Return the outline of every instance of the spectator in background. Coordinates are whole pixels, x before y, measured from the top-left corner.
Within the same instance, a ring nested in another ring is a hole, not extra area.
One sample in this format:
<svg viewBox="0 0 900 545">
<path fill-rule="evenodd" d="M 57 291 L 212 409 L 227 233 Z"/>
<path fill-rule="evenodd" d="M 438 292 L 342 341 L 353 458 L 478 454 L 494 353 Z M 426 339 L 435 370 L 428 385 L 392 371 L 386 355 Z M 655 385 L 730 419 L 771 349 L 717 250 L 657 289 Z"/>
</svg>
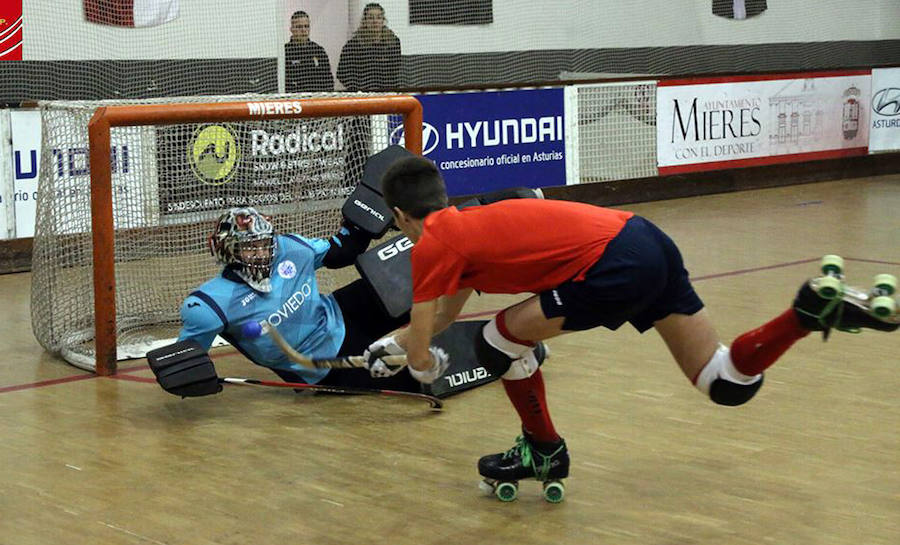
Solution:
<svg viewBox="0 0 900 545">
<path fill-rule="evenodd" d="M 358 28 L 342 49 L 337 70 L 337 79 L 350 91 L 389 91 L 397 89 L 400 84 L 400 66 L 401 44 L 395 33 L 385 25 L 384 9 L 377 3 L 369 3 L 364 7 L 362 19 Z"/>
<path fill-rule="evenodd" d="M 291 17 L 291 39 L 284 45 L 285 61 L 285 88 L 287 93 L 310 92 L 326 92 L 334 90 L 334 81 L 328 56 L 323 47 L 317 43 L 310 40 L 310 20 L 308 14 L 304 11 L 296 11 Z"/>
</svg>

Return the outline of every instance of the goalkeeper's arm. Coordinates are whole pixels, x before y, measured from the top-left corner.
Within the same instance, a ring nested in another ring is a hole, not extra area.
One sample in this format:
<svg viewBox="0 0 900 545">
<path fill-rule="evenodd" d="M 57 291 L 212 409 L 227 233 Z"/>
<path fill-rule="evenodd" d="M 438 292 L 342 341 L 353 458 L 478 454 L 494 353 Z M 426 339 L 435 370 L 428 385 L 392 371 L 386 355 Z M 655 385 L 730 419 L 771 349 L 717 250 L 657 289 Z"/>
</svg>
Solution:
<svg viewBox="0 0 900 545">
<path fill-rule="evenodd" d="M 353 264 L 359 254 L 363 253 L 368 248 L 373 236 L 358 227 L 350 221 L 344 220 L 338 232 L 328 239 L 330 246 L 323 259 L 322 263 L 325 267 L 333 269 L 340 268 Z"/>
</svg>

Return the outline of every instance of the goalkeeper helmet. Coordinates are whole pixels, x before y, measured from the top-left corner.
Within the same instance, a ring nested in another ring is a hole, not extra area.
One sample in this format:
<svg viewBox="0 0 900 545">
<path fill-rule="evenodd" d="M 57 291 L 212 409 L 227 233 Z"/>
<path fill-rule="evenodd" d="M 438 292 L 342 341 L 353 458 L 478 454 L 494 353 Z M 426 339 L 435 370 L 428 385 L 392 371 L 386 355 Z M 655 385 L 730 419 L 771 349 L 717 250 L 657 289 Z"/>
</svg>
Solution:
<svg viewBox="0 0 900 545">
<path fill-rule="evenodd" d="M 230 268 L 252 288 L 261 292 L 271 292 L 270 274 L 276 248 L 276 242 L 274 230 L 269 218 L 261 214 L 251 206 L 231 209 L 220 216 L 208 241 L 210 251 L 217 261 Z"/>
</svg>

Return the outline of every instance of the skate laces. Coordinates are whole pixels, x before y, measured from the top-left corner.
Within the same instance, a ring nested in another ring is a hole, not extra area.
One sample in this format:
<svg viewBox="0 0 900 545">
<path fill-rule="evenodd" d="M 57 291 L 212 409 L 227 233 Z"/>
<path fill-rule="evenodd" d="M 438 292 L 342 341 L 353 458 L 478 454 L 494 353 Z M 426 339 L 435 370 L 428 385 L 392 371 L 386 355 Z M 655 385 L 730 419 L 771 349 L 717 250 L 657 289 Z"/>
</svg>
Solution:
<svg viewBox="0 0 900 545">
<path fill-rule="evenodd" d="M 551 468 L 552 459 L 565 448 L 564 442 L 550 454 L 544 454 L 534 449 L 524 436 L 520 435 L 515 438 L 515 445 L 503 454 L 503 460 L 517 455 L 520 457 L 522 466 L 529 466 L 534 470 L 536 480 L 542 480 L 546 479 Z M 540 464 L 537 463 L 537 459 L 540 459 Z"/>
<path fill-rule="evenodd" d="M 801 308 L 795 309 L 799 312 L 816 320 L 818 324 L 824 328 L 823 335 L 827 340 L 831 327 L 843 332 L 857 334 L 861 332 L 861 328 L 857 327 L 842 325 L 845 305 L 843 298 L 844 294 L 842 290 L 837 296 L 829 300 L 819 313 L 814 313 Z"/>
</svg>

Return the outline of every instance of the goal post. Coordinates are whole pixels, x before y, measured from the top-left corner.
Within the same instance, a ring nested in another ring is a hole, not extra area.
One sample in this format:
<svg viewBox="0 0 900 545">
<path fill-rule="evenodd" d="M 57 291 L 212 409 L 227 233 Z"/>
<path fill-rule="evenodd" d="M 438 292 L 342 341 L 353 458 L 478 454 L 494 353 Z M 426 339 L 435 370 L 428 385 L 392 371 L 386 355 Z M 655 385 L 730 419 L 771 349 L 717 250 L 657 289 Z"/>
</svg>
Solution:
<svg viewBox="0 0 900 545">
<path fill-rule="evenodd" d="M 281 127 L 277 143 L 272 135 L 269 151 L 282 153 L 291 145 L 299 151 L 302 137 L 303 152 L 307 151 L 307 138 L 317 134 L 322 149 L 326 132 L 307 132 L 307 126 L 285 125 L 289 123 L 313 123 L 315 119 L 334 118 L 344 120 L 338 131 L 343 145 L 344 138 L 368 139 L 367 153 L 396 141 L 401 123 L 383 121 L 402 117 L 403 143 L 413 153 L 420 154 L 422 143 L 422 108 L 418 100 L 410 96 L 353 96 L 291 99 L 257 96 L 228 97 L 237 100 L 205 103 L 179 103 L 104 105 L 97 107 L 87 125 L 90 195 L 90 235 L 82 233 L 84 242 L 71 242 L 78 237 L 77 228 L 63 227 L 58 216 L 42 222 L 39 209 L 38 223 L 43 223 L 43 235 L 36 232 L 36 246 L 40 239 L 42 247 L 79 245 L 81 253 L 85 253 L 84 245 L 91 244 L 90 266 L 93 282 L 93 299 L 90 311 L 93 316 L 93 349 L 95 360 L 91 366 L 98 375 L 115 374 L 117 364 L 118 320 L 117 299 L 120 282 L 135 283 L 133 273 L 122 273 L 117 283 L 117 266 L 131 265 L 135 268 L 173 267 L 167 263 L 159 265 L 149 251 L 143 256 L 117 256 L 117 236 L 137 238 L 146 237 L 145 232 L 155 233 L 167 230 L 164 222 L 122 220 L 122 211 L 131 206 L 125 213 L 151 215 L 147 210 L 160 203 L 145 202 L 115 205 L 118 190 L 114 185 L 115 170 L 123 168 L 116 162 L 129 161 L 133 176 L 139 185 L 156 185 L 153 176 L 176 178 L 184 174 L 163 172 L 165 165 L 135 168 L 134 164 L 139 162 L 133 151 L 117 149 L 112 131 L 118 127 L 127 130 L 143 126 L 153 126 L 153 137 L 134 137 L 147 148 L 155 147 L 151 154 L 156 161 L 165 153 L 167 161 L 188 162 L 190 153 L 185 151 L 184 138 L 197 126 L 214 126 L 219 123 L 242 127 L 241 131 L 254 134 L 264 132 L 260 127 Z M 304 214 L 314 214 L 323 208 L 320 201 L 332 201 L 341 192 L 303 189 L 303 197 L 278 201 L 277 207 L 287 214 L 304 215 L 292 209 L 301 208 L 313 211 Z M 243 174 L 243 183 L 258 183 L 262 173 L 269 175 L 278 170 L 278 163 L 254 165 Z M 208 208 L 201 214 L 192 215 L 189 219 L 179 218 L 171 229 L 178 230 L 185 223 L 197 224 L 203 229 L 208 229 L 210 215 L 215 211 Z M 43 328 L 34 314 L 34 296 L 46 287 L 37 285 L 33 291 L 33 321 L 35 333 L 42 345 L 56 348 L 54 342 L 41 339 L 46 334 L 38 329 L 60 329 L 59 325 Z M 362 170 L 360 165 L 346 171 L 348 179 L 341 182 L 344 186 L 357 184 Z M 163 304 L 170 323 L 180 304 L 173 295 Z M 139 187 L 138 191 L 147 202 L 162 198 L 163 189 L 145 190 Z M 177 126 L 180 132 L 175 142 L 160 142 L 167 126 Z M 56 163 L 42 162 L 42 177 L 47 171 L 64 170 L 65 162 L 61 159 Z M 329 222 L 333 230 L 337 228 L 334 213 L 339 219 L 339 206 L 329 202 Z M 45 199 L 64 198 L 66 189 L 49 189 L 44 195 Z M 185 286 L 196 286 L 208 279 L 197 273 Z M 45 267 L 60 267 L 52 258 L 41 258 Z M 47 285 L 67 283 L 40 274 Z M 171 241 L 155 242 L 156 247 L 166 248 L 179 245 Z M 146 291 L 141 297 L 154 297 L 149 291 L 161 286 L 150 285 L 142 288 Z M 315 232 L 300 232 L 305 236 L 326 236 L 321 228 Z M 221 161 L 217 151 L 219 144 L 212 141 L 213 159 Z M 377 145 L 370 144 L 376 132 L 383 138 Z M 254 139 L 254 153 L 259 147 L 265 156 L 267 151 Z M 174 249 L 167 256 L 174 260 L 178 257 L 179 250 Z M 68 265 L 69 272 L 89 267 Z M 81 368 L 86 364 L 74 361 L 64 354 L 67 360 Z M 236 205 L 235 196 L 230 196 L 229 205 L 220 208 Z M 286 190 L 288 195 L 300 194 L 302 190 Z M 352 135 L 350 127 L 365 127 Z M 204 191 L 214 191 L 220 188 L 204 186 Z M 57 307 L 52 301 L 48 305 L 53 313 Z M 193 235 L 181 235 L 185 239 L 200 238 Z M 290 175 L 298 179 L 302 177 L 292 170 Z M 157 210 L 153 210 L 154 218 L 163 215 Z M 296 224 L 290 223 L 289 232 L 294 232 Z M 68 160 L 69 169 L 73 169 L 71 156 Z M 276 135 L 275 129 L 268 129 L 268 134 Z M 49 144 L 62 148 L 69 144 Z M 180 293 L 177 297 L 182 299 L 188 293 Z M 45 149 L 49 143 L 45 134 Z M 155 308 L 146 314 L 157 313 Z M 143 163 L 154 162 L 144 158 Z M 204 259 L 212 260 L 207 254 Z M 239 153 L 247 154 L 246 149 Z"/>
</svg>

